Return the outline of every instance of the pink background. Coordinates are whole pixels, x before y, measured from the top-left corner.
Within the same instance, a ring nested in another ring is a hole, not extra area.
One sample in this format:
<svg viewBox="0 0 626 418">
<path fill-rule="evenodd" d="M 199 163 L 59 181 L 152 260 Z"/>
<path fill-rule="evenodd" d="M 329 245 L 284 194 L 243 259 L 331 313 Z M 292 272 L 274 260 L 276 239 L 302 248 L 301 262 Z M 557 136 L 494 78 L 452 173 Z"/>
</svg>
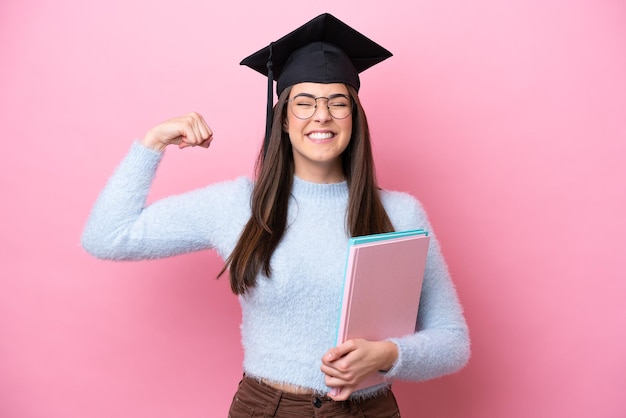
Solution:
<svg viewBox="0 0 626 418">
<path fill-rule="evenodd" d="M 225 280 L 214 280 L 221 265 L 215 254 L 206 252 L 152 262 L 116 263 L 93 260 L 79 246 L 80 232 L 98 192 L 135 137 L 163 119 L 195 110 L 205 115 L 216 135 L 210 150 L 169 150 L 154 187 L 153 199 L 250 172 L 263 133 L 265 83 L 263 77 L 237 64 L 242 58 L 318 14 L 327 10 L 390 49 L 396 56 L 363 74 L 361 95 L 371 123 L 380 181 L 387 188 L 409 191 L 422 200 L 439 235 L 471 327 L 474 354 L 468 367 L 456 375 L 424 383 L 395 385 L 406 417 L 626 417 L 626 310 L 622 301 L 626 295 L 626 47 L 625 2 L 604 0 L 449 0 L 404 2 L 404 6 L 359 1 L 323 2 L 153 1 L 5 0 L 0 3 L 0 127 L 4 144 L 0 157 L 2 203 L 0 221 L 0 416 L 8 418 L 224 417 L 240 376 L 239 307 Z"/>
</svg>

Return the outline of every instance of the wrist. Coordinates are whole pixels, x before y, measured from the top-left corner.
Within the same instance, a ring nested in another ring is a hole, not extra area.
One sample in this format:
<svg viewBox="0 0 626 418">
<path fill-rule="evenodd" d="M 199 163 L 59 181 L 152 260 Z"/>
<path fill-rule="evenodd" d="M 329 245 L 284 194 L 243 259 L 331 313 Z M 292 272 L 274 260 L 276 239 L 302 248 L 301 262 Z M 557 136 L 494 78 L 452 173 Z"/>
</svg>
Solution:
<svg viewBox="0 0 626 418">
<path fill-rule="evenodd" d="M 381 358 L 381 366 L 379 369 L 379 371 L 384 373 L 389 371 L 395 364 L 398 358 L 399 353 L 398 348 L 396 344 L 390 341 L 383 341 L 381 342 L 383 349 L 383 354 Z"/>
<path fill-rule="evenodd" d="M 149 131 L 140 142 L 143 146 L 150 149 L 155 151 L 160 152 L 164 151 L 166 147 L 166 144 L 164 144 L 153 136 L 150 131 Z"/>
</svg>

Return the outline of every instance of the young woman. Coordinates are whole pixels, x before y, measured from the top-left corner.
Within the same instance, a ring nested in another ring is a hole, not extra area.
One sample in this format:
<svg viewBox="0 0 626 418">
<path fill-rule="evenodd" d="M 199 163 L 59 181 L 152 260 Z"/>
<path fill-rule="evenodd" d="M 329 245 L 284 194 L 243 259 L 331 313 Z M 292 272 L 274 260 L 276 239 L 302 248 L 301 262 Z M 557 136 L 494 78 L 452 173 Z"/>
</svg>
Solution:
<svg viewBox="0 0 626 418">
<path fill-rule="evenodd" d="M 407 194 L 382 190 L 377 186 L 366 117 L 358 98 L 359 72 L 391 54 L 333 17 L 325 13 L 242 62 L 268 75 L 270 88 L 276 74 L 278 101 L 268 116 L 268 129 L 254 179 L 241 178 L 144 205 L 153 178 L 166 147 L 209 147 L 214 134 L 201 115 L 194 113 L 166 121 L 149 130 L 143 139 L 134 143 L 96 202 L 83 234 L 83 245 L 91 254 L 104 259 L 147 259 L 170 256 L 206 249 L 215 249 L 225 261 L 233 292 L 238 295 L 242 309 L 242 342 L 244 349 L 244 376 L 232 401 L 229 417 L 357 416 L 374 417 L 401 416 L 390 388 L 393 379 L 421 381 L 457 371 L 466 364 L 469 356 L 468 329 L 453 285 L 428 219 L 418 201 Z M 383 341 L 351 340 L 334 347 L 336 319 L 339 314 L 348 238 L 352 236 L 420 228 L 428 230 L 431 236 L 416 333 Z M 354 389 L 371 374 L 384 374 L 386 383 L 364 389 Z M 376 55 L 363 66 L 363 49 Z M 259 57 L 266 66 L 255 64 Z"/>
</svg>

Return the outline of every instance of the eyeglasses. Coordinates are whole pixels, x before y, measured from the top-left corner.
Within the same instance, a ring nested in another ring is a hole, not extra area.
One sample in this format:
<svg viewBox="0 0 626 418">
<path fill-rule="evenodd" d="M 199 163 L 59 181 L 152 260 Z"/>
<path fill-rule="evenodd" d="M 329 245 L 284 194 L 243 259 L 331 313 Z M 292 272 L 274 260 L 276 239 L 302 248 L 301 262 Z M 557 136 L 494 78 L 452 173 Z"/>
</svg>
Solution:
<svg viewBox="0 0 626 418">
<path fill-rule="evenodd" d="M 327 107 L 331 116 L 336 119 L 346 119 L 352 112 L 352 101 L 349 96 L 342 94 L 335 94 L 328 97 L 315 97 L 309 94 L 302 93 L 295 96 L 289 100 L 290 107 L 293 114 L 299 119 L 305 120 L 311 118 L 315 113 L 317 109 L 317 99 L 323 99 L 327 100 Z"/>
</svg>

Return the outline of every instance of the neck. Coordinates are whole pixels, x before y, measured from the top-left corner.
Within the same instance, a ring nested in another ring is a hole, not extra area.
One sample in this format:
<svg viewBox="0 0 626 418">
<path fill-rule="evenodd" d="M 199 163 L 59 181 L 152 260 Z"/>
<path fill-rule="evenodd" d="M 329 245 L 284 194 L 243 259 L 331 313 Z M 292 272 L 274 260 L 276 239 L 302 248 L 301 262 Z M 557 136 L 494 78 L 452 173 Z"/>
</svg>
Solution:
<svg viewBox="0 0 626 418">
<path fill-rule="evenodd" d="M 299 178 L 308 182 L 324 184 L 328 184 L 339 183 L 345 180 L 345 175 L 341 166 L 340 161 L 339 164 L 334 164 L 331 166 L 310 166 L 305 169 L 299 168 L 296 166 L 294 174 Z"/>
</svg>

